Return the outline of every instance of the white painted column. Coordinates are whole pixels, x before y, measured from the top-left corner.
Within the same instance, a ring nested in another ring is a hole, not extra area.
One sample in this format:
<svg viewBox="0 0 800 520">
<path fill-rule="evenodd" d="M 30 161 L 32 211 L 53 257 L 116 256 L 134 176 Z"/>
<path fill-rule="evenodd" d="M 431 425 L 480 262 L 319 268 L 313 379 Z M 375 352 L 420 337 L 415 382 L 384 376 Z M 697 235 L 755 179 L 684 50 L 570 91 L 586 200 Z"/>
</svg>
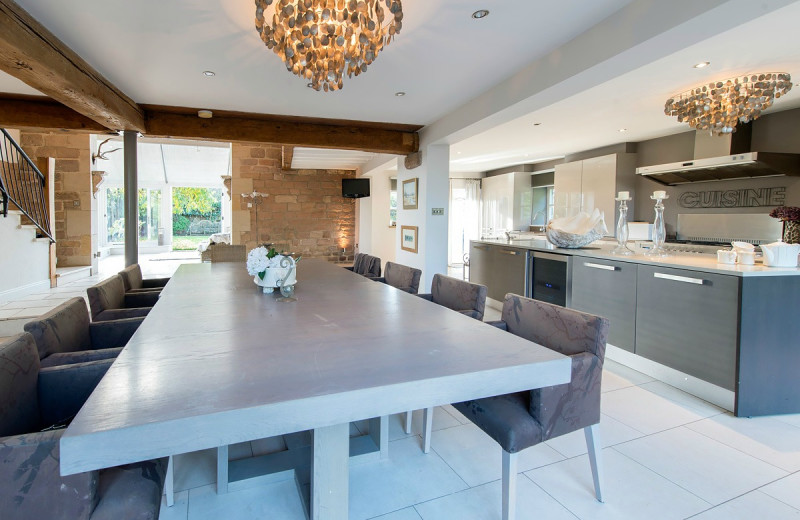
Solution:
<svg viewBox="0 0 800 520">
<path fill-rule="evenodd" d="M 430 291 L 430 285 L 433 275 L 437 273 L 447 274 L 449 191 L 449 144 L 438 144 L 425 147 L 422 151 L 422 165 L 412 170 L 407 170 L 404 166 L 404 158 L 398 158 L 398 238 L 396 259 L 398 263 L 422 269 L 422 275 L 419 292 L 426 293 Z M 418 197 L 418 208 L 409 210 L 402 209 L 402 200 L 403 180 L 419 178 Z M 418 226 L 418 253 L 412 253 L 401 249 L 402 233 L 402 225 Z M 439 208 L 443 210 L 443 215 L 434 215 L 433 210 Z"/>
</svg>

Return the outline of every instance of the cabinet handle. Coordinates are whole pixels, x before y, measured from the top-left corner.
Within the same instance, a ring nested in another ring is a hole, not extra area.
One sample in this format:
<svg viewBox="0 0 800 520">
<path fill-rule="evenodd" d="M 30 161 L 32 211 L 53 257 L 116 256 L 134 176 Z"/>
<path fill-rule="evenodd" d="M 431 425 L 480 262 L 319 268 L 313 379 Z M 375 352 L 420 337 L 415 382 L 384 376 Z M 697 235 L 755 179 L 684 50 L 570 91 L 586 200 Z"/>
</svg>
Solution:
<svg viewBox="0 0 800 520">
<path fill-rule="evenodd" d="M 518 255 L 519 253 L 518 251 L 504 250 L 500 250 L 499 252 L 504 254 L 513 255 Z"/>
<path fill-rule="evenodd" d="M 471 246 L 475 249 L 482 250 L 488 250 L 488 246 Z"/>
<path fill-rule="evenodd" d="M 587 262 L 583 262 L 585 266 L 591 268 L 604 270 L 611 271 L 616 271 L 620 270 L 620 268 L 616 266 L 612 266 L 606 265 Z"/>
<path fill-rule="evenodd" d="M 656 278 L 692 284 L 703 285 L 705 281 L 699 278 L 686 277 L 682 276 L 665 274 L 661 273 L 654 273 L 654 277 Z"/>
</svg>

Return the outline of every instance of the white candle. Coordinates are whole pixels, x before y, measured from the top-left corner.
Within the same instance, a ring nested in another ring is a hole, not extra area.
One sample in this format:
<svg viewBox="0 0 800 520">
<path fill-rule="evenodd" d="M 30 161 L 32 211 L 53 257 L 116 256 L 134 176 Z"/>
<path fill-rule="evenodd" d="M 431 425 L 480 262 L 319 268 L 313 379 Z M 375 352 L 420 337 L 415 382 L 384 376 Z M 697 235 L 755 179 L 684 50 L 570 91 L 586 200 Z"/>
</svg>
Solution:
<svg viewBox="0 0 800 520">
<path fill-rule="evenodd" d="M 654 191 L 653 194 L 653 198 L 660 199 L 664 199 L 666 196 L 666 192 L 662 190 L 658 191 Z"/>
<path fill-rule="evenodd" d="M 630 192 L 628 191 L 620 191 L 618 194 L 618 199 L 627 200 L 630 198 Z"/>
</svg>

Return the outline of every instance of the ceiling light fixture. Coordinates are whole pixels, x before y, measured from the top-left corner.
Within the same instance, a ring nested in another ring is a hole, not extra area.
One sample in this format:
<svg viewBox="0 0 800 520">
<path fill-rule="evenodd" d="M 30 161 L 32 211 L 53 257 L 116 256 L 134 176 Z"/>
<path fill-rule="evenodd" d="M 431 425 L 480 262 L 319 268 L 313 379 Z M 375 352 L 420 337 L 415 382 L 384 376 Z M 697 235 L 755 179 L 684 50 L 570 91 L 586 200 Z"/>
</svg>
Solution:
<svg viewBox="0 0 800 520">
<path fill-rule="evenodd" d="M 703 61 L 705 62 L 701 62 L 694 65 L 693 68 L 699 69 L 704 68 L 710 65 L 710 62 L 708 61 Z"/>
<path fill-rule="evenodd" d="M 538 122 L 534 122 L 533 125 L 534 126 L 539 126 L 543 123 Z"/>
<path fill-rule="evenodd" d="M 201 118 L 205 119 L 209 119 L 213 117 L 213 113 L 211 110 L 207 110 L 203 109 L 204 110 L 198 110 L 198 117 Z"/>
<path fill-rule="evenodd" d="M 689 126 L 698 130 L 708 130 L 713 136 L 733 133 L 738 122 L 746 123 L 758 118 L 763 110 L 771 106 L 775 98 L 779 98 L 791 90 L 792 86 L 790 74 L 781 72 L 753 74 L 710 83 L 676 95 L 667 100 L 665 106 L 665 115 L 676 116 L 679 122 L 687 122 Z"/>
<path fill-rule="evenodd" d="M 473 19 L 481 19 L 487 17 L 490 11 L 483 9 L 473 12 L 472 15 L 471 15 Z"/>
<path fill-rule="evenodd" d="M 289 71 L 298 76 L 310 80 L 315 90 L 340 90 L 343 86 L 343 77 L 345 73 L 350 77 L 366 72 L 383 48 L 390 43 L 401 30 L 403 15 L 401 0 L 368 1 L 354 0 L 278 0 L 270 15 L 266 12 L 274 0 L 256 0 L 256 29 L 265 45 L 281 58 Z"/>
<path fill-rule="evenodd" d="M 208 70 L 204 71 L 203 70 L 202 74 L 207 77 L 213 77 L 216 75 L 215 72 Z"/>
<path fill-rule="evenodd" d="M 627 132 L 627 128 L 620 128 L 618 131 L 621 133 Z"/>
<path fill-rule="evenodd" d="M 395 95 L 397 97 L 402 97 L 406 95 L 406 93 L 402 91 L 398 91 L 400 92 L 396 92 Z"/>
</svg>

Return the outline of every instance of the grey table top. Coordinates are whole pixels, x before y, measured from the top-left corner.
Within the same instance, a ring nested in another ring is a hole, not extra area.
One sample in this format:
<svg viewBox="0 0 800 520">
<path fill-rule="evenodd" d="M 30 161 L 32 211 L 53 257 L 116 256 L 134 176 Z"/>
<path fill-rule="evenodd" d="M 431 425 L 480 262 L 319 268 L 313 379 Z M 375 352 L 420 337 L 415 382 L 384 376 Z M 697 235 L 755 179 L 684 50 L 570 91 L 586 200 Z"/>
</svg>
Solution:
<svg viewBox="0 0 800 520">
<path fill-rule="evenodd" d="M 62 437 L 61 466 L 63 475 L 255 439 L 469 399 L 564 383 L 570 378 L 570 359 L 547 349 L 437 305 L 320 260 L 303 260 L 299 265 L 295 302 L 279 302 L 276 294 L 262 294 L 241 264 L 188 264 L 181 267 L 163 291 L 161 298 Z"/>
</svg>

